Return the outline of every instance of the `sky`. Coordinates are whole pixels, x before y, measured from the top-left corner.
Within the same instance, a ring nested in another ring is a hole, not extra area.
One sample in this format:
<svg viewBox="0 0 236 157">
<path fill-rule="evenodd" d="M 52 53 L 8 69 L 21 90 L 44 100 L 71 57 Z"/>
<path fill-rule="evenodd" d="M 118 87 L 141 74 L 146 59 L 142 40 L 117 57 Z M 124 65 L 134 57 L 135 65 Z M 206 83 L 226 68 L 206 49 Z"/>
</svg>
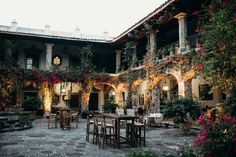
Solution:
<svg viewBox="0 0 236 157">
<path fill-rule="evenodd" d="M 120 34 L 144 17 L 154 10 L 167 0 L 0 0 L 0 25 L 11 25 L 11 22 L 14 18 L 17 22 L 19 27 L 26 27 L 40 29 L 44 29 L 45 24 L 49 24 L 52 30 L 71 32 L 73 32 L 77 26 L 79 27 L 82 33 L 101 34 L 105 31 L 109 32 L 109 36 L 116 36 Z"/>
</svg>

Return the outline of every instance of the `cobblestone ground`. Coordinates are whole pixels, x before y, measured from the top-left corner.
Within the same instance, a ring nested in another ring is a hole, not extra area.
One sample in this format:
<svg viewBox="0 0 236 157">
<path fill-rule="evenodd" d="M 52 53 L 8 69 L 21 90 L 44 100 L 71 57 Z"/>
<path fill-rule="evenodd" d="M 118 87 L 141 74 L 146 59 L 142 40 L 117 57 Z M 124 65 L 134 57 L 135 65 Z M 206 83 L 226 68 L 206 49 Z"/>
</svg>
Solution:
<svg viewBox="0 0 236 157">
<path fill-rule="evenodd" d="M 193 135 L 184 136 L 180 130 L 173 128 L 147 128 L 146 135 L 146 147 L 140 147 L 132 148 L 126 145 L 122 145 L 122 149 L 118 149 L 113 146 L 106 146 L 105 149 L 100 148 L 91 142 L 89 143 L 85 141 L 86 121 L 81 119 L 80 120 L 78 128 L 73 128 L 70 130 L 63 130 L 59 128 L 55 128 L 47 129 L 47 119 L 39 119 L 33 122 L 33 128 L 27 130 L 2 133 L 0 133 L 0 157 L 44 157 L 48 156 L 53 157 L 125 157 L 128 153 L 142 149 L 148 150 L 150 149 L 156 151 L 160 153 L 175 153 L 177 143 L 181 144 L 185 141 L 192 142 L 194 137 Z"/>
</svg>

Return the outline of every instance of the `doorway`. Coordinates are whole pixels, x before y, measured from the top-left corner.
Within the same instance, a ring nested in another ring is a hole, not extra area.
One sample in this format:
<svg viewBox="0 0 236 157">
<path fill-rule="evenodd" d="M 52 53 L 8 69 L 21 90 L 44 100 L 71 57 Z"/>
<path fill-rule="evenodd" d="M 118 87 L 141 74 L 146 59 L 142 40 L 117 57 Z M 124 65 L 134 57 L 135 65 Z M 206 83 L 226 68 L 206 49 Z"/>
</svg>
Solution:
<svg viewBox="0 0 236 157">
<path fill-rule="evenodd" d="M 89 111 L 93 111 L 98 110 L 98 93 L 92 93 L 90 94 L 89 105 Z"/>
<path fill-rule="evenodd" d="M 78 94 L 72 94 L 74 95 L 70 95 L 70 100 L 69 104 L 70 102 L 70 107 L 71 109 L 79 111 L 79 114 L 81 110 L 80 95 Z"/>
</svg>

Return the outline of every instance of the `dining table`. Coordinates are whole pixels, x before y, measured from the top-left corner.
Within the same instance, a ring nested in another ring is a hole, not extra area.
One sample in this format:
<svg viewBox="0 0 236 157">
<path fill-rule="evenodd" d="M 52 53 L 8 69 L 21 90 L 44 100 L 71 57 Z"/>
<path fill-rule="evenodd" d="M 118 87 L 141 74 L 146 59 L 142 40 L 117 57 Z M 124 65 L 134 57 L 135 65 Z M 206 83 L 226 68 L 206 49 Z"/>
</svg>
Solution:
<svg viewBox="0 0 236 157">
<path fill-rule="evenodd" d="M 135 146 L 137 142 L 135 137 L 134 130 L 134 123 L 135 119 L 137 119 L 140 117 L 136 116 L 123 115 L 113 114 L 103 114 L 103 118 L 106 119 L 111 119 L 115 120 L 115 136 L 114 141 L 116 144 L 118 149 L 122 148 L 121 147 L 121 144 L 126 143 L 130 144 L 131 146 Z M 130 137 L 125 137 L 121 136 L 120 130 L 121 130 L 120 122 L 124 120 L 129 121 L 131 121 L 131 133 Z M 122 140 L 124 141 L 121 141 Z"/>
</svg>

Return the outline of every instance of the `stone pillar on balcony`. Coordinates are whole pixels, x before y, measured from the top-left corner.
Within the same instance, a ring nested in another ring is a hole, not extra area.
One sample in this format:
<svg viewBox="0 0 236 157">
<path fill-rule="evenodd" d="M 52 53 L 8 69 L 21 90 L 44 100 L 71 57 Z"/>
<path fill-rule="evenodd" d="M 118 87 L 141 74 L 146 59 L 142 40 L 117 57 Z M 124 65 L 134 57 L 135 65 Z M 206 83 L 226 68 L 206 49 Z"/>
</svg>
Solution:
<svg viewBox="0 0 236 157">
<path fill-rule="evenodd" d="M 116 57 L 116 73 L 118 73 L 120 69 L 121 63 L 121 53 L 122 51 L 117 49 L 116 51 L 115 49 Z"/>
<path fill-rule="evenodd" d="M 186 50 L 186 45 L 185 41 L 187 36 L 187 25 L 186 18 L 187 14 L 182 12 L 174 16 L 177 20 L 178 18 L 179 28 L 179 53 L 181 53 Z"/>
<path fill-rule="evenodd" d="M 55 44 L 46 43 L 46 60 L 45 64 L 46 62 L 45 67 L 46 70 L 50 70 L 52 66 L 52 49 L 54 45 Z"/>
<path fill-rule="evenodd" d="M 150 55 L 150 60 L 154 60 L 156 55 L 156 33 L 155 32 L 157 31 L 151 31 L 149 35 L 149 39 L 148 37 L 149 41 L 148 43 L 150 44 L 150 50 L 149 48 L 150 53 L 149 51 Z"/>
</svg>

